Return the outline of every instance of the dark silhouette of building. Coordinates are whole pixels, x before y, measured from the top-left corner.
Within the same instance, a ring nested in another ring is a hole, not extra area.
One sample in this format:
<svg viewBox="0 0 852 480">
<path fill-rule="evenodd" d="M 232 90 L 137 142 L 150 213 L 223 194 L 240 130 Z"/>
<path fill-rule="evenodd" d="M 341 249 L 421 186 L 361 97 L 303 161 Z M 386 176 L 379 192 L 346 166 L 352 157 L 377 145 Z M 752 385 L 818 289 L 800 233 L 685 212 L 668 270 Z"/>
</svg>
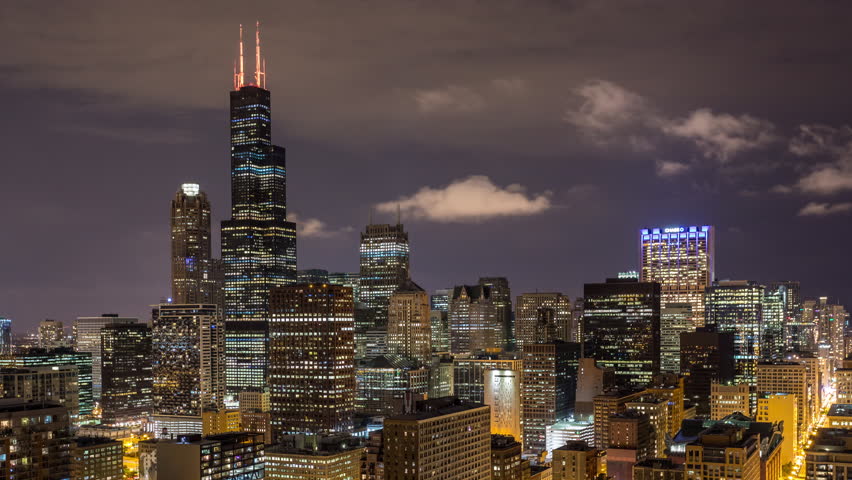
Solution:
<svg viewBox="0 0 852 480">
<path fill-rule="evenodd" d="M 734 362 L 733 358 L 734 340 L 733 333 L 719 333 L 712 327 L 703 327 L 694 332 L 682 333 L 680 341 L 680 373 L 685 376 L 684 389 L 685 397 L 692 403 L 696 405 L 696 415 L 710 415 L 710 406 L 711 386 L 713 382 L 726 383 L 734 380 Z"/>
<path fill-rule="evenodd" d="M 119 423 L 137 419 L 152 413 L 153 374 L 152 369 L 152 336 L 150 327 L 144 324 L 114 324 L 101 327 L 102 383 L 101 404 L 102 412 L 102 422 L 106 424 Z"/>
</svg>

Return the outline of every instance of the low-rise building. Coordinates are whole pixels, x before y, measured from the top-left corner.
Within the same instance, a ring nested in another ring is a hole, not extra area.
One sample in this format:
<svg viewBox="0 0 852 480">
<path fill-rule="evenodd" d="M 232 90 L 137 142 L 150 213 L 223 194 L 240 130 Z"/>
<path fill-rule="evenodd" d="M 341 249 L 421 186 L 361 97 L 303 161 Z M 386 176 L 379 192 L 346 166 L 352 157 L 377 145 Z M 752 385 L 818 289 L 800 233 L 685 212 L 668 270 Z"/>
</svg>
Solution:
<svg viewBox="0 0 852 480">
<path fill-rule="evenodd" d="M 180 436 L 173 440 L 161 440 L 157 442 L 156 467 L 158 480 L 174 479 L 187 480 L 204 480 L 208 479 L 227 480 L 260 480 L 264 478 L 264 455 L 265 445 L 260 434 L 237 432 L 204 437 L 197 435 Z"/>
</svg>

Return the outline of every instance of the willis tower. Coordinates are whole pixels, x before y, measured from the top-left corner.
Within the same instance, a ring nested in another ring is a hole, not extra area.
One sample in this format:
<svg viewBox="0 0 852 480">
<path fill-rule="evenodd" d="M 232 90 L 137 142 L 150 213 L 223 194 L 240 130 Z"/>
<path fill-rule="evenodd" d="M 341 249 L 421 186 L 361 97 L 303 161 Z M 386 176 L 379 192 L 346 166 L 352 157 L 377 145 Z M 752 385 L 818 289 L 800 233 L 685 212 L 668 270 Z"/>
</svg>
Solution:
<svg viewBox="0 0 852 480">
<path fill-rule="evenodd" d="M 240 29 L 239 59 L 234 71 L 234 90 L 230 92 L 231 176 L 232 219 L 222 222 L 222 259 L 224 271 L 226 380 L 228 393 L 233 395 L 245 390 L 261 389 L 266 385 L 268 350 L 269 293 L 271 288 L 296 283 L 296 225 L 286 220 L 286 183 L 285 148 L 271 144 L 271 94 L 266 88 L 265 62 L 260 55 L 259 23 L 256 34 L 254 83 L 245 84 L 242 25 Z"/>
</svg>

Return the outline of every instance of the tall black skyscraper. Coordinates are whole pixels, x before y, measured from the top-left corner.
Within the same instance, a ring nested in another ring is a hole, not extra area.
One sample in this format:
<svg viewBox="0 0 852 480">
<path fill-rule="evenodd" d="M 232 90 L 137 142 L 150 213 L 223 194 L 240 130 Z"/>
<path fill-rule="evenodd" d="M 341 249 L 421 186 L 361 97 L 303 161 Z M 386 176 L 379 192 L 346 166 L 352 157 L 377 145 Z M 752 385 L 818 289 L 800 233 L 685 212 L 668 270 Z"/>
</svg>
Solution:
<svg viewBox="0 0 852 480">
<path fill-rule="evenodd" d="M 259 30 L 256 36 L 254 83 L 246 84 L 244 80 L 243 44 L 241 26 L 239 64 L 234 76 L 234 90 L 230 94 L 232 219 L 222 222 L 222 259 L 223 263 L 226 328 L 226 353 L 228 360 L 227 384 L 229 393 L 235 393 L 247 388 L 262 388 L 266 383 L 269 294 L 271 288 L 296 283 L 296 225 L 286 220 L 286 176 L 284 148 L 272 144 L 270 91 L 266 89 L 265 65 L 260 54 Z"/>
</svg>

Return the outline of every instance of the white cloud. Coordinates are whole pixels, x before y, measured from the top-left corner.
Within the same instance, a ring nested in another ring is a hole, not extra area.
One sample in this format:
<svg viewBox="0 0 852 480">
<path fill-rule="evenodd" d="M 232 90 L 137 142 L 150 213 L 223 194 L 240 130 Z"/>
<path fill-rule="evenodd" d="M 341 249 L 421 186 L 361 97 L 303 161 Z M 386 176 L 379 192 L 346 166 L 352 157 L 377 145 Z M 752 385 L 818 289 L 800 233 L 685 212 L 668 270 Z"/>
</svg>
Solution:
<svg viewBox="0 0 852 480">
<path fill-rule="evenodd" d="M 303 219 L 297 214 L 291 212 L 288 216 L 288 220 L 296 223 L 298 236 L 305 238 L 330 238 L 344 233 L 353 231 L 353 227 L 349 226 L 335 229 L 329 227 L 324 221 L 314 218 L 307 218 Z"/>
<path fill-rule="evenodd" d="M 541 213 L 551 208 L 550 192 L 528 195 L 522 185 L 514 184 L 502 188 L 494 184 L 487 176 L 476 175 L 457 180 L 442 188 L 424 187 L 414 194 L 397 200 L 378 204 L 377 209 L 382 212 L 396 213 L 398 206 L 404 215 L 439 222 L 473 222 L 486 220 L 498 217 L 534 215 Z"/>
<path fill-rule="evenodd" d="M 849 154 L 852 149 L 852 127 L 845 125 L 839 128 L 821 124 L 800 125 L 798 134 L 789 141 L 789 149 L 791 153 L 801 156 L 810 156 L 828 154 L 838 156 Z"/>
<path fill-rule="evenodd" d="M 844 166 L 824 166 L 804 176 L 798 181 L 797 186 L 802 192 L 827 195 L 836 193 L 847 190 L 852 190 L 852 170 Z"/>
<path fill-rule="evenodd" d="M 565 113 L 564 120 L 591 135 L 595 135 L 611 132 L 620 128 L 642 121 L 646 115 L 647 105 L 643 97 L 616 84 L 605 80 L 595 80 L 582 85 L 574 91 L 583 101 L 576 110 L 570 110 Z"/>
<path fill-rule="evenodd" d="M 418 108 L 423 113 L 468 113 L 480 110 L 484 107 L 486 102 L 482 96 L 472 89 L 464 86 L 451 85 L 446 87 L 438 89 L 427 89 L 414 91 L 414 99 Z"/>
<path fill-rule="evenodd" d="M 733 155 L 745 151 L 764 147 L 776 141 L 777 137 L 774 132 L 775 127 L 771 122 L 745 114 L 737 116 L 725 113 L 717 114 L 706 108 L 702 108 L 691 112 L 686 118 L 667 121 L 660 129 L 666 134 L 691 140 L 703 153 L 707 158 L 714 158 L 722 162 L 729 160 Z"/>
<path fill-rule="evenodd" d="M 769 191 L 773 193 L 786 194 L 792 193 L 793 192 L 793 188 L 789 186 L 780 184 L 772 187 L 771 187 Z"/>
<path fill-rule="evenodd" d="M 690 168 L 690 165 L 675 161 L 658 160 L 656 163 L 656 172 L 658 176 L 665 177 L 671 177 L 680 175 L 687 172 Z"/>
<path fill-rule="evenodd" d="M 846 213 L 852 211 L 852 203 L 848 202 L 838 203 L 834 204 L 824 203 L 810 202 L 801 209 L 798 213 L 799 216 L 823 216 L 842 213 Z"/>
</svg>

